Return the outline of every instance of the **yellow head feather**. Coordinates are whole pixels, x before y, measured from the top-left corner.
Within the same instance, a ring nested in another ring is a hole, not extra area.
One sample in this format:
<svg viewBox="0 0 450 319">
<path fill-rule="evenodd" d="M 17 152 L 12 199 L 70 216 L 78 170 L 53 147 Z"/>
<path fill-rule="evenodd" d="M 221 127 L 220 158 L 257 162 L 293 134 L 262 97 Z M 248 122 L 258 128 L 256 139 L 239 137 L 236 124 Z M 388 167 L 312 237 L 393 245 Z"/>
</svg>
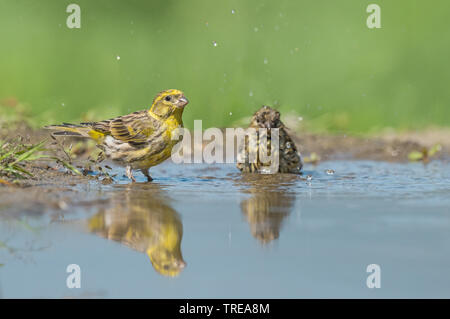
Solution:
<svg viewBox="0 0 450 319">
<path fill-rule="evenodd" d="M 181 118 L 184 107 L 188 102 L 182 91 L 174 89 L 170 89 L 161 92 L 157 94 L 153 101 L 152 105 L 149 111 L 149 114 L 154 117 L 156 116 L 160 118 L 165 119 L 170 116 L 174 115 Z"/>
</svg>

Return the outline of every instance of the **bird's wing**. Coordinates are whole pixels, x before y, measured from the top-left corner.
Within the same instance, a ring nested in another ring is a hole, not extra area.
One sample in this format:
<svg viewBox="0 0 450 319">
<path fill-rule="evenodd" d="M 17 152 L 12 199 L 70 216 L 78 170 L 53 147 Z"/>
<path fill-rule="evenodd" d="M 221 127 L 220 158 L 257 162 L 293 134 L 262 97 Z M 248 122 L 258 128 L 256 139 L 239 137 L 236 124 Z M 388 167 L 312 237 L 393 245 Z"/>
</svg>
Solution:
<svg viewBox="0 0 450 319">
<path fill-rule="evenodd" d="M 94 130 L 110 135 L 120 141 L 128 143 L 133 146 L 137 147 L 147 143 L 149 138 L 156 128 L 156 124 L 153 119 L 148 116 L 146 111 L 139 111 L 131 114 L 114 118 L 110 120 L 93 123 L 91 125 Z"/>
</svg>

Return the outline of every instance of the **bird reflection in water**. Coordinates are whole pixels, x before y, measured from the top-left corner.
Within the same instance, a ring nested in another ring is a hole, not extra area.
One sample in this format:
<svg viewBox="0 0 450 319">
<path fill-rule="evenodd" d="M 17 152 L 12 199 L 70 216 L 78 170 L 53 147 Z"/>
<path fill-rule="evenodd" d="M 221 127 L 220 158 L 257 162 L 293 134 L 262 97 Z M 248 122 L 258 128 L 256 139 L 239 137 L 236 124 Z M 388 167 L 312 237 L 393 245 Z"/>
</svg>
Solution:
<svg viewBox="0 0 450 319">
<path fill-rule="evenodd" d="M 243 174 L 238 183 L 242 186 L 242 192 L 251 194 L 251 197 L 242 201 L 240 205 L 243 214 L 249 223 L 252 236 L 258 240 L 261 244 L 267 244 L 278 238 L 281 230 L 283 220 L 291 213 L 295 200 L 294 194 L 289 191 L 289 187 L 292 187 L 299 177 L 297 175 L 283 174 L 269 174 L 265 175 L 257 174 Z"/>
<path fill-rule="evenodd" d="M 90 231 L 102 237 L 119 242 L 133 249 L 147 254 L 155 270 L 165 276 L 177 276 L 186 265 L 181 253 L 181 244 L 183 229 L 179 214 L 169 205 L 170 199 L 166 197 L 164 192 L 158 184 L 131 184 L 117 187 L 121 188 L 112 199 L 112 204 L 110 208 L 102 209 L 87 222 Z"/>
</svg>

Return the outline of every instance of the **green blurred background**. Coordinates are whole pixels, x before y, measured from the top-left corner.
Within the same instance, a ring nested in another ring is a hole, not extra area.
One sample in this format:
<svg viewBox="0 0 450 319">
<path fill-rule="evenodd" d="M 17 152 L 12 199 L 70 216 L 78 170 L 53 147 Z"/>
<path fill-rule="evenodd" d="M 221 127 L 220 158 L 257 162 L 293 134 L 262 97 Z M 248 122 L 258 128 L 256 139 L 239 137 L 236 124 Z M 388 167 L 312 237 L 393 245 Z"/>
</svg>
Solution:
<svg viewBox="0 0 450 319">
<path fill-rule="evenodd" d="M 162 0 L 143 1 L 95 0 L 61 1 L 0 0 L 0 100 L 15 98 L 25 106 L 34 122 L 40 125 L 57 122 L 108 118 L 148 107 L 156 93 L 167 88 L 183 89 L 191 102 L 184 114 L 185 125 L 192 128 L 194 119 L 202 119 L 204 128 L 236 125 L 241 119 L 251 115 L 262 104 L 273 105 L 286 114 L 301 116 L 311 129 L 360 133 L 377 132 L 386 127 L 401 129 L 419 129 L 431 126 L 447 126 L 450 122 L 449 58 L 450 54 L 450 2 L 442 0 L 429 1 L 421 0 L 372 1 L 354 0 L 327 1 L 203 0 L 178 1 Z M 68 29 L 66 8 L 71 2 L 81 6 L 81 29 Z M 366 8 L 371 2 L 381 6 L 381 29 L 368 29 Z"/>
</svg>

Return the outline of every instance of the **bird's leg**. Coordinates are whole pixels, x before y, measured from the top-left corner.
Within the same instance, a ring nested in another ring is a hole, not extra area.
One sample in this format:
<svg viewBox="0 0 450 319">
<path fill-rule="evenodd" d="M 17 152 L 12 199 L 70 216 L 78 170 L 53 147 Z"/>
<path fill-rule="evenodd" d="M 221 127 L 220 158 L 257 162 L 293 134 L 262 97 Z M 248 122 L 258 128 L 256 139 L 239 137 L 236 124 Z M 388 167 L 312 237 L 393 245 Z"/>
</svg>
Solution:
<svg viewBox="0 0 450 319">
<path fill-rule="evenodd" d="M 132 182 L 136 182 L 135 178 L 134 178 L 132 173 L 132 169 L 130 165 L 126 166 L 126 175 L 130 180 L 131 178 Z"/>
<path fill-rule="evenodd" d="M 149 169 L 147 168 L 148 169 L 143 169 L 141 170 L 143 174 L 147 177 L 147 181 L 150 182 L 154 179 L 149 175 Z"/>
</svg>

